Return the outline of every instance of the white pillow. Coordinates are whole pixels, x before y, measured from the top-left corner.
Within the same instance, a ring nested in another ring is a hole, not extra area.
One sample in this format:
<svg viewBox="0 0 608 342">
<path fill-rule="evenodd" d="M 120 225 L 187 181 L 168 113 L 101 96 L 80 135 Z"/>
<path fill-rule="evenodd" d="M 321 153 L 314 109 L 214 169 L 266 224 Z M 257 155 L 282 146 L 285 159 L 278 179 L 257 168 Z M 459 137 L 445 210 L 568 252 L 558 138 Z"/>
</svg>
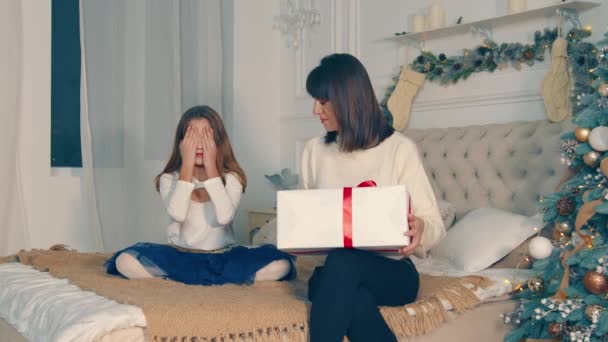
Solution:
<svg viewBox="0 0 608 342">
<path fill-rule="evenodd" d="M 477 272 L 487 268 L 505 256 L 532 235 L 536 233 L 535 227 L 541 230 L 543 222 L 541 214 L 529 217 L 494 208 L 479 208 L 471 211 L 461 219 L 448 231 L 447 236 L 430 252 L 434 256 L 447 259 L 456 269 L 468 272 Z"/>
</svg>

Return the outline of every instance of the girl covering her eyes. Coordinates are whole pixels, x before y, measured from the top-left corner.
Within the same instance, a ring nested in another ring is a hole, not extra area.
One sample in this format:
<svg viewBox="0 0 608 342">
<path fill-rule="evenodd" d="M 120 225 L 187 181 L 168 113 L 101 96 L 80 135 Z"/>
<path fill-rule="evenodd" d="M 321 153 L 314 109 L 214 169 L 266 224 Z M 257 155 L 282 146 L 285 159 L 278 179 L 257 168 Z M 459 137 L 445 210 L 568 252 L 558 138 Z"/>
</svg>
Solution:
<svg viewBox="0 0 608 342">
<path fill-rule="evenodd" d="M 197 106 L 185 111 L 177 126 L 172 153 L 164 169 L 155 179 L 155 188 L 159 192 L 171 221 L 167 229 L 168 244 L 138 243 L 115 253 L 106 263 L 107 273 L 124 276 L 129 279 L 159 277 L 189 284 L 207 285 L 236 284 L 250 284 L 256 281 L 291 279 L 295 274 L 293 256 L 277 250 L 274 246 L 269 245 L 253 248 L 235 245 L 232 222 L 246 186 L 246 176 L 235 157 L 222 121 L 217 112 L 208 106 Z"/>
</svg>

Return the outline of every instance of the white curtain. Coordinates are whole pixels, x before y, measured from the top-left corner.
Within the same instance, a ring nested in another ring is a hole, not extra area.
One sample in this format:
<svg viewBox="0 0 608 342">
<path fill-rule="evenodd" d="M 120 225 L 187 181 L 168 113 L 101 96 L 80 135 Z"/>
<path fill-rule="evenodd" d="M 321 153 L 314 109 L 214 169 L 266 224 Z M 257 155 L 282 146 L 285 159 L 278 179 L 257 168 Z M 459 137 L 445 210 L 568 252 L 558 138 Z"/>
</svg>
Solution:
<svg viewBox="0 0 608 342">
<path fill-rule="evenodd" d="M 169 219 L 153 186 L 153 179 L 161 171 L 171 150 L 175 127 L 183 111 L 194 105 L 207 104 L 221 112 L 222 94 L 222 65 L 221 0 L 183 0 L 177 1 L 155 0 L 81 0 L 83 55 L 86 76 L 83 85 L 83 110 L 81 116 L 83 124 L 84 195 L 91 214 L 93 227 L 97 227 L 104 251 L 114 251 L 139 241 L 166 242 L 165 229 Z"/>
<path fill-rule="evenodd" d="M 20 117 L 20 108 L 23 67 L 22 63 L 23 39 L 21 1 L 0 1 L 0 69 L 0 130 L 0 181 L 0 223 L 0 257 L 29 247 L 29 235 L 26 223 L 20 175 L 18 167 L 18 137 Z"/>
</svg>

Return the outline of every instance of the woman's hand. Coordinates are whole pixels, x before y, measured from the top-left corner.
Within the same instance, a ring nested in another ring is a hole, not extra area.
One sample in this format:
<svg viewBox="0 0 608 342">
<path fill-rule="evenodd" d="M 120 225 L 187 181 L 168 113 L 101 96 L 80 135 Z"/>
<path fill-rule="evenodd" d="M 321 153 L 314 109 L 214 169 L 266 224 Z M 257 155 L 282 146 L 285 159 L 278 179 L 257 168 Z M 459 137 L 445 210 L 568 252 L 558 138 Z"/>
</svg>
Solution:
<svg viewBox="0 0 608 342">
<path fill-rule="evenodd" d="M 182 161 L 182 166 L 193 169 L 195 165 L 196 151 L 199 135 L 197 131 L 190 126 L 188 126 L 184 137 L 180 143 L 179 148 Z"/>
<path fill-rule="evenodd" d="M 203 148 L 203 165 L 207 173 L 208 178 L 211 178 L 219 176 L 219 173 L 217 169 L 217 148 L 214 140 L 212 128 L 204 128 L 200 136 Z"/>
<path fill-rule="evenodd" d="M 418 217 L 410 213 L 408 216 L 409 230 L 403 234 L 411 238 L 409 245 L 399 250 L 399 253 L 405 256 L 411 255 L 420 244 L 424 230 L 424 221 Z"/>
</svg>

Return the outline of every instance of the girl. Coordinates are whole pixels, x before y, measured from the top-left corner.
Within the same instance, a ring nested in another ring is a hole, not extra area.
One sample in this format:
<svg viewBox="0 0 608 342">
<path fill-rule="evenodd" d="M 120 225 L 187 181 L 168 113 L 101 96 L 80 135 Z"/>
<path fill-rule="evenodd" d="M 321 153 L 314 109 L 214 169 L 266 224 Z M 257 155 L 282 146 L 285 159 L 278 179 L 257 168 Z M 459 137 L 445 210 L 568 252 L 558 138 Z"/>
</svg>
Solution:
<svg viewBox="0 0 608 342">
<path fill-rule="evenodd" d="M 106 263 L 108 273 L 123 276 L 130 279 L 137 278 L 162 277 L 189 284 L 216 285 L 228 283 L 249 284 L 255 281 L 287 279 L 293 276 L 292 257 L 270 245 L 254 248 L 234 246 L 234 235 L 231 224 L 246 185 L 246 176 L 235 158 L 220 116 L 209 106 L 196 106 L 186 111 L 181 118 L 176 130 L 173 151 L 165 168 L 155 179 L 155 186 L 162 198 L 171 220 L 167 233 L 170 245 L 139 243 L 116 253 Z"/>
<path fill-rule="evenodd" d="M 390 127 L 379 106 L 366 70 L 356 58 L 347 54 L 333 54 L 322 59 L 320 65 L 311 71 L 306 82 L 307 91 L 314 99 L 313 114 L 318 116 L 327 133 L 324 137 L 313 139 L 306 144 L 302 158 L 302 181 L 304 189 L 319 188 L 336 188 L 354 186 L 365 180 L 373 180 L 380 186 L 405 184 L 412 198 L 412 214 L 408 215 L 410 230 L 404 234 L 411 237 L 411 244 L 399 251 L 405 257 L 416 251 L 423 255 L 446 234 L 433 192 L 422 165 L 415 144 Z M 323 267 L 318 267 L 309 281 L 309 298 L 312 303 L 310 318 L 310 331 L 311 341 L 342 341 L 345 335 L 352 341 L 397 341 L 381 315 L 378 306 L 402 306 L 415 300 L 419 286 L 419 275 L 409 258 L 395 260 L 368 251 L 349 249 L 335 249 L 329 253 Z"/>
</svg>

